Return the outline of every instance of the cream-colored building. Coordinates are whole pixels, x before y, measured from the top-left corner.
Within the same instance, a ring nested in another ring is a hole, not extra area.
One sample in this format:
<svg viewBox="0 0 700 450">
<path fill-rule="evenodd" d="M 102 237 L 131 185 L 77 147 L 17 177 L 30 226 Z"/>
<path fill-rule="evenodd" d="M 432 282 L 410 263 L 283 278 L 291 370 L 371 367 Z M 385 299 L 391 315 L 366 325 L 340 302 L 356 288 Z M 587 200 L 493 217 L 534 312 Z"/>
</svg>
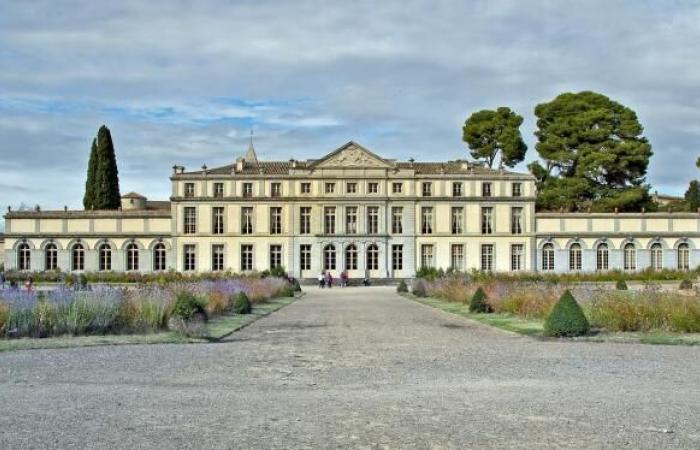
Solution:
<svg viewBox="0 0 700 450">
<path fill-rule="evenodd" d="M 84 271 L 156 271 L 172 269 L 187 272 L 266 270 L 281 265 L 298 278 L 313 278 L 326 269 L 337 275 L 345 269 L 351 278 L 411 278 L 420 266 L 499 271 L 586 271 L 619 269 L 640 270 L 647 267 L 685 269 L 700 265 L 700 216 L 696 214 L 535 214 L 535 184 L 532 175 L 490 169 L 471 161 L 423 162 L 386 159 L 351 141 L 318 160 L 260 161 L 251 145 L 246 155 L 227 166 L 190 171 L 174 165 L 170 202 L 150 202 L 136 192 L 125 195 L 119 211 L 11 211 L 6 214 L 6 268 L 33 271 L 49 270 Z"/>
</svg>

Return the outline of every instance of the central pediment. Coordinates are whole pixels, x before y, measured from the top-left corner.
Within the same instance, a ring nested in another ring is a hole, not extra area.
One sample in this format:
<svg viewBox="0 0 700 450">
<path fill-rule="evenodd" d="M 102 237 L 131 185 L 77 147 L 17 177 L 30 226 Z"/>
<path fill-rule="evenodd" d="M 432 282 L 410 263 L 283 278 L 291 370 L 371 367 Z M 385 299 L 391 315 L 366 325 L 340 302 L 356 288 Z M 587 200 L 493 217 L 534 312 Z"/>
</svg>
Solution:
<svg viewBox="0 0 700 450">
<path fill-rule="evenodd" d="M 391 163 L 358 144 L 351 141 L 313 163 L 310 167 L 319 168 L 389 168 L 393 167 Z"/>
</svg>

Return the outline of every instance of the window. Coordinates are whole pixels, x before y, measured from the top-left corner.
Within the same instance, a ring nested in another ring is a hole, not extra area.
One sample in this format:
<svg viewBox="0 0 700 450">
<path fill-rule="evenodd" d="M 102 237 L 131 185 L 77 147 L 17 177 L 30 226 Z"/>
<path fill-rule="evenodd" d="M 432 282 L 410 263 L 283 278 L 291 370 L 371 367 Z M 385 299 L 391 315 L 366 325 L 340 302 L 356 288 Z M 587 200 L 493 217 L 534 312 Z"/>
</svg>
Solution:
<svg viewBox="0 0 700 450">
<path fill-rule="evenodd" d="M 451 247 L 451 265 L 450 267 L 454 270 L 460 271 L 464 270 L 464 244 L 452 244 Z"/>
<path fill-rule="evenodd" d="M 345 230 L 347 234 L 355 234 L 358 232 L 357 227 L 357 207 L 351 206 L 346 207 L 346 230 Z"/>
<path fill-rule="evenodd" d="M 376 194 L 379 193 L 379 184 L 375 182 L 372 182 L 368 183 L 368 193 L 372 194 Z"/>
<path fill-rule="evenodd" d="M 433 207 L 421 207 L 421 230 L 422 234 L 432 234 L 433 226 Z"/>
<path fill-rule="evenodd" d="M 253 193 L 253 184 L 249 182 L 246 182 L 242 184 L 242 191 L 243 197 L 252 197 Z"/>
<path fill-rule="evenodd" d="M 224 234 L 224 207 L 212 207 L 212 234 Z"/>
<path fill-rule="evenodd" d="M 609 266 L 609 259 L 608 244 L 602 243 L 597 246 L 596 251 L 596 270 L 603 271 L 608 270 Z"/>
<path fill-rule="evenodd" d="M 212 260 L 211 265 L 211 271 L 220 271 L 224 270 L 224 245 L 220 244 L 212 244 L 211 256 Z"/>
<path fill-rule="evenodd" d="M 253 245 L 247 244 L 245 245 L 241 245 L 241 271 L 249 271 L 253 270 Z"/>
<path fill-rule="evenodd" d="M 276 235 L 282 233 L 282 207 L 270 207 L 270 234 Z"/>
<path fill-rule="evenodd" d="M 324 207 L 324 234 L 335 234 L 335 207 Z"/>
<path fill-rule="evenodd" d="M 463 219 L 464 209 L 461 207 L 453 207 L 451 210 L 451 230 L 452 234 L 463 234 Z"/>
<path fill-rule="evenodd" d="M 367 264 L 366 270 L 379 270 L 379 254 L 377 245 L 372 244 L 367 247 L 367 256 L 366 260 Z"/>
<path fill-rule="evenodd" d="M 422 196 L 426 197 L 430 197 L 432 194 L 432 183 L 430 182 L 423 182 L 422 185 Z"/>
<path fill-rule="evenodd" d="M 139 270 L 139 251 L 138 246 L 134 243 L 130 243 L 126 249 L 126 271 L 135 271 Z"/>
<path fill-rule="evenodd" d="M 282 194 L 282 187 L 281 183 L 277 182 L 273 182 L 272 184 L 271 182 L 271 196 L 274 197 L 280 197 Z"/>
<path fill-rule="evenodd" d="M 624 270 L 628 271 L 632 271 L 636 270 L 636 250 L 634 244 L 628 243 L 624 246 L 623 253 L 623 257 L 624 261 L 623 262 Z"/>
<path fill-rule="evenodd" d="M 185 234 L 192 234 L 196 233 L 196 226 L 197 216 L 195 207 L 184 207 L 184 217 L 183 230 Z"/>
<path fill-rule="evenodd" d="M 455 197 L 461 197 L 463 194 L 462 183 L 460 182 L 454 182 L 452 185 L 452 195 Z"/>
<path fill-rule="evenodd" d="M 302 182 L 300 186 L 300 190 L 302 194 L 310 194 L 311 192 L 311 183 L 309 182 Z"/>
<path fill-rule="evenodd" d="M 689 245 L 686 243 L 682 243 L 678 245 L 677 252 L 677 266 L 679 270 L 685 271 L 689 270 Z"/>
<path fill-rule="evenodd" d="M 270 245 L 270 253 L 269 257 L 270 265 L 270 269 L 274 269 L 282 267 L 282 245 Z"/>
<path fill-rule="evenodd" d="M 311 270 L 311 244 L 304 244 L 300 246 L 300 270 Z"/>
<path fill-rule="evenodd" d="M 353 244 L 351 244 L 346 247 L 345 256 L 345 270 L 357 270 L 357 247 Z"/>
<path fill-rule="evenodd" d="M 580 244 L 575 243 L 570 246 L 569 251 L 569 271 L 580 271 L 582 268 L 582 249 Z"/>
<path fill-rule="evenodd" d="M 373 206 L 369 206 L 371 207 L 367 207 L 367 234 L 379 234 L 379 207 Z"/>
<path fill-rule="evenodd" d="M 311 230 L 311 207 L 300 207 L 300 234 L 310 234 Z"/>
<path fill-rule="evenodd" d="M 663 269 L 663 256 L 662 247 L 660 243 L 655 243 L 651 246 L 650 253 L 650 263 L 652 269 L 657 271 Z"/>
<path fill-rule="evenodd" d="M 434 263 L 433 254 L 433 250 L 434 248 L 432 244 L 421 244 L 421 268 L 429 268 L 433 267 Z"/>
<path fill-rule="evenodd" d="M 335 183 L 325 183 L 325 192 L 326 194 L 330 194 L 335 192 Z"/>
<path fill-rule="evenodd" d="M 18 270 L 23 271 L 27 271 L 31 269 L 31 250 L 29 244 L 25 243 L 21 243 L 18 248 Z"/>
<path fill-rule="evenodd" d="M 184 184 L 184 196 L 188 198 L 194 197 L 195 193 L 195 184 L 190 182 L 188 182 Z"/>
<path fill-rule="evenodd" d="M 403 245 L 399 244 L 393 244 L 392 247 L 392 270 L 403 270 Z"/>
<path fill-rule="evenodd" d="M 402 225 L 403 207 L 392 207 L 392 233 L 396 234 L 400 234 L 403 232 Z"/>
<path fill-rule="evenodd" d="M 164 271 L 166 268 L 166 249 L 164 243 L 159 243 L 154 247 L 153 260 L 153 271 Z"/>
<path fill-rule="evenodd" d="M 241 234 L 246 235 L 253 234 L 253 207 L 241 207 Z"/>
<path fill-rule="evenodd" d="M 71 266 L 71 270 L 76 271 L 80 271 L 84 270 L 85 252 L 83 245 L 78 243 L 73 246 L 72 251 Z"/>
<path fill-rule="evenodd" d="M 216 198 L 223 198 L 224 196 L 224 183 L 219 182 L 215 182 L 213 185 L 213 196 Z"/>
<path fill-rule="evenodd" d="M 191 244 L 187 244 L 183 246 L 183 263 L 184 271 L 196 271 L 196 250 L 195 245 Z"/>
<path fill-rule="evenodd" d="M 481 234 L 493 234 L 493 207 L 481 207 Z"/>
<path fill-rule="evenodd" d="M 494 263 L 494 244 L 482 244 L 481 247 L 481 271 L 493 271 Z"/>
<path fill-rule="evenodd" d="M 402 189 L 403 183 L 398 182 L 394 182 L 393 184 L 392 182 L 392 193 L 397 194 L 402 193 Z"/>
<path fill-rule="evenodd" d="M 482 196 L 485 197 L 491 197 L 492 195 L 492 184 L 489 182 L 483 182 L 482 185 Z"/>
<path fill-rule="evenodd" d="M 523 232 L 522 219 L 523 207 L 512 207 L 511 210 L 511 234 L 522 234 Z"/>
<path fill-rule="evenodd" d="M 57 270 L 58 267 L 57 262 L 57 247 L 54 243 L 49 243 L 45 248 L 45 270 L 50 271 Z"/>
<path fill-rule="evenodd" d="M 109 244 L 104 243 L 99 246 L 98 251 L 98 271 L 108 271 L 112 270 L 112 250 Z"/>
<path fill-rule="evenodd" d="M 324 267 L 323 265 L 324 270 L 336 270 L 336 258 L 335 247 L 331 244 L 325 246 L 323 251 L 324 259 Z"/>
<path fill-rule="evenodd" d="M 549 243 L 542 246 L 542 271 L 550 271 L 554 270 L 555 265 L 554 256 L 554 249 L 553 244 Z"/>
<path fill-rule="evenodd" d="M 520 197 L 522 193 L 522 184 L 520 183 L 512 183 L 511 187 L 512 191 L 512 196 L 515 197 Z"/>
<path fill-rule="evenodd" d="M 523 269 L 523 265 L 524 245 L 522 244 L 512 244 L 511 247 L 511 271 L 519 271 Z"/>
<path fill-rule="evenodd" d="M 356 193 L 357 191 L 357 183 L 353 182 L 350 182 L 346 184 L 346 193 Z"/>
</svg>

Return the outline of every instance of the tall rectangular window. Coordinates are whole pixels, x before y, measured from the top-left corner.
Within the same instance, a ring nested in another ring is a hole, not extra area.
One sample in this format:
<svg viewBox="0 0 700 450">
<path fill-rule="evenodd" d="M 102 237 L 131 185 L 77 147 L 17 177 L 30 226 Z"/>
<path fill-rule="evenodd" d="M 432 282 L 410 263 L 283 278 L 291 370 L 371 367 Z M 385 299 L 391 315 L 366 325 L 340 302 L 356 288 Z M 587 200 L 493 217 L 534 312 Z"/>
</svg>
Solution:
<svg viewBox="0 0 700 450">
<path fill-rule="evenodd" d="M 277 268 L 282 267 L 282 245 L 270 245 L 270 254 L 269 258 L 270 264 L 270 269 L 274 269 Z"/>
<path fill-rule="evenodd" d="M 191 244 L 187 244 L 183 246 L 183 263 L 184 271 L 196 271 L 196 250 L 195 245 Z"/>
<path fill-rule="evenodd" d="M 270 207 L 270 234 L 276 235 L 282 233 L 282 207 Z"/>
<path fill-rule="evenodd" d="M 324 207 L 324 234 L 335 234 L 335 207 Z"/>
<path fill-rule="evenodd" d="M 432 244 L 421 244 L 421 268 L 429 268 L 434 267 L 433 252 L 434 248 Z"/>
<path fill-rule="evenodd" d="M 348 182 L 346 185 L 346 193 L 356 193 L 357 191 L 357 183 L 355 182 Z"/>
<path fill-rule="evenodd" d="M 311 234 L 311 207 L 300 207 L 300 234 Z"/>
<path fill-rule="evenodd" d="M 392 270 L 403 270 L 403 245 L 399 244 L 393 244 L 392 247 Z"/>
<path fill-rule="evenodd" d="M 326 182 L 328 183 L 325 183 L 325 193 L 327 194 L 331 194 L 335 192 L 335 183 L 330 182 Z"/>
<path fill-rule="evenodd" d="M 275 182 L 271 183 L 271 196 L 274 197 L 280 197 L 282 194 L 282 184 L 279 182 Z"/>
<path fill-rule="evenodd" d="M 311 244 L 301 244 L 300 247 L 300 270 L 311 270 Z"/>
<path fill-rule="evenodd" d="M 224 270 L 224 245 L 220 244 L 213 244 L 212 247 L 211 254 L 212 260 L 211 265 L 212 271 L 220 271 Z"/>
<path fill-rule="evenodd" d="M 379 184 L 376 182 L 372 182 L 368 183 L 368 193 L 371 194 L 375 194 L 379 193 Z"/>
<path fill-rule="evenodd" d="M 481 267 L 480 267 L 482 271 L 493 271 L 494 263 L 494 244 L 482 244 L 481 247 Z"/>
<path fill-rule="evenodd" d="M 224 183 L 219 182 L 215 182 L 213 185 L 213 196 L 216 198 L 223 198 L 224 196 Z"/>
<path fill-rule="evenodd" d="M 184 219 L 183 228 L 184 234 L 192 234 L 196 233 L 196 222 L 197 220 L 196 207 L 184 207 L 184 214 L 183 221 Z"/>
<path fill-rule="evenodd" d="M 302 182 L 300 186 L 301 195 L 302 194 L 310 194 L 311 192 L 311 183 L 309 182 Z"/>
<path fill-rule="evenodd" d="M 367 234 L 379 234 L 379 207 L 373 206 L 369 206 L 367 209 Z"/>
<path fill-rule="evenodd" d="M 253 245 L 247 244 L 241 246 L 241 271 L 248 271 L 253 270 Z"/>
<path fill-rule="evenodd" d="M 513 207 L 511 210 L 511 234 L 523 234 L 523 226 L 522 222 L 523 208 L 521 207 Z"/>
<path fill-rule="evenodd" d="M 453 270 L 462 271 L 464 270 L 464 244 L 453 244 L 451 247 L 451 267 Z"/>
<path fill-rule="evenodd" d="M 488 182 L 483 182 L 482 185 L 482 196 L 485 197 L 491 197 L 492 195 L 492 183 Z"/>
<path fill-rule="evenodd" d="M 399 234 L 403 233 L 402 221 L 403 213 L 403 207 L 392 207 L 392 234 Z"/>
<path fill-rule="evenodd" d="M 451 212 L 451 230 L 452 234 L 463 234 L 463 223 L 464 211 L 463 207 L 452 207 Z"/>
<path fill-rule="evenodd" d="M 461 197 L 463 194 L 462 183 L 460 182 L 454 182 L 452 185 L 452 195 L 455 197 Z"/>
<path fill-rule="evenodd" d="M 511 244 L 511 271 L 519 271 L 523 269 L 524 244 Z"/>
<path fill-rule="evenodd" d="M 212 207 L 212 234 L 224 234 L 224 207 Z"/>
<path fill-rule="evenodd" d="M 432 183 L 430 182 L 423 182 L 422 185 L 422 196 L 427 197 L 433 196 L 432 195 Z"/>
<path fill-rule="evenodd" d="M 402 193 L 402 189 L 403 183 L 398 182 L 394 182 L 393 184 L 392 182 L 392 193 L 397 194 Z"/>
<path fill-rule="evenodd" d="M 188 198 L 194 197 L 195 191 L 195 184 L 191 182 L 188 182 L 184 184 L 184 196 Z"/>
<path fill-rule="evenodd" d="M 241 207 L 241 234 L 246 235 L 253 234 L 253 207 Z"/>
<path fill-rule="evenodd" d="M 253 184 L 249 182 L 245 182 L 242 186 L 242 191 L 243 197 L 252 197 L 253 193 Z"/>
<path fill-rule="evenodd" d="M 481 234 L 493 234 L 493 207 L 481 207 Z"/>
<path fill-rule="evenodd" d="M 348 234 L 355 234 L 358 232 L 357 225 L 357 207 L 349 206 L 345 208 L 346 215 L 345 232 Z"/>
<path fill-rule="evenodd" d="M 422 234 L 432 234 L 433 228 L 433 207 L 421 207 L 421 230 Z"/>
<path fill-rule="evenodd" d="M 515 197 L 520 197 L 522 194 L 522 187 L 521 183 L 512 183 L 512 196 Z"/>
</svg>

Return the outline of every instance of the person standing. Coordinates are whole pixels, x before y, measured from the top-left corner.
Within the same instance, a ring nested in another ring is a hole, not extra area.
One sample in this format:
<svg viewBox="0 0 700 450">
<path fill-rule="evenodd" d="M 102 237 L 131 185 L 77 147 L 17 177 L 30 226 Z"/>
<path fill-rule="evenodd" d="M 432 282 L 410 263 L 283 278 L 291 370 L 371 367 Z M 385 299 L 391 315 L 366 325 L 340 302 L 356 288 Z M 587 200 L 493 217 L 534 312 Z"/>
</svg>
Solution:
<svg viewBox="0 0 700 450">
<path fill-rule="evenodd" d="M 326 284 L 328 288 L 332 288 L 333 279 L 332 275 L 330 271 L 329 270 L 326 274 Z"/>
<path fill-rule="evenodd" d="M 323 288 L 325 283 L 325 276 L 324 272 L 321 272 L 318 277 L 319 288 Z"/>
<path fill-rule="evenodd" d="M 4 271 L 0 271 L 0 289 L 5 289 L 6 279 Z"/>
</svg>

